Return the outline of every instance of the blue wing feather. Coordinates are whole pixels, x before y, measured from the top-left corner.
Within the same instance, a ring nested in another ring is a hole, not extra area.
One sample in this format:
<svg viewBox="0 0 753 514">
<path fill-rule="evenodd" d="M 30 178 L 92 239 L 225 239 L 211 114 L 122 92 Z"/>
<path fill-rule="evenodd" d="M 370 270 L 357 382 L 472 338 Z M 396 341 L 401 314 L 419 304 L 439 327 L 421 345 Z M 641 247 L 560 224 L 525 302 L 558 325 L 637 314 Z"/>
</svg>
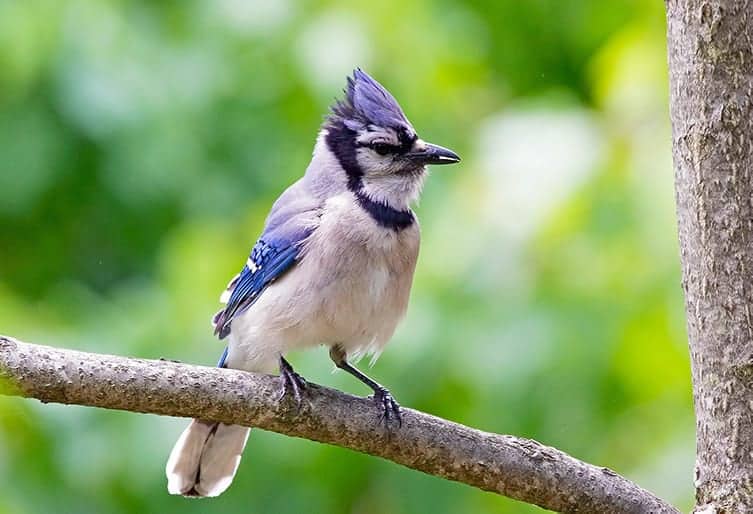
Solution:
<svg viewBox="0 0 753 514">
<path fill-rule="evenodd" d="M 292 268 L 300 256 L 302 244 L 315 229 L 322 202 L 316 195 L 311 194 L 305 181 L 301 179 L 286 190 L 274 204 L 267 219 L 263 233 L 251 251 L 248 263 L 230 283 L 224 296 L 229 295 L 225 308 L 216 314 L 213 320 L 216 334 L 222 339 L 229 335 L 232 320 L 251 306 L 260 296 L 268 285 Z"/>
<path fill-rule="evenodd" d="M 217 367 L 219 368 L 223 368 L 225 367 L 225 363 L 229 352 L 229 348 L 226 346 L 218 362 Z"/>
<path fill-rule="evenodd" d="M 234 283 L 234 287 L 227 302 L 226 307 L 215 316 L 215 332 L 221 340 L 230 333 L 230 324 L 234 317 L 247 309 L 255 302 L 266 287 L 292 267 L 299 253 L 299 244 L 287 244 L 283 246 L 277 246 L 260 239 L 252 249 L 250 259 L 255 266 L 254 270 L 245 265 Z"/>
</svg>

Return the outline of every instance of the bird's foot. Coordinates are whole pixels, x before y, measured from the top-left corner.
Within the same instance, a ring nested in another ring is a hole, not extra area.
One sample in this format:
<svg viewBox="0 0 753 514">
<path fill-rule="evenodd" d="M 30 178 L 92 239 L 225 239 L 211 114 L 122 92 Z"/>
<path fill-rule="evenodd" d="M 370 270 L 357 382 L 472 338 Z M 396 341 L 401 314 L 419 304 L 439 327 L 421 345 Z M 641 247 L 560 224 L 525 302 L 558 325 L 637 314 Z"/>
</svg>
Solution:
<svg viewBox="0 0 753 514">
<path fill-rule="evenodd" d="M 291 395 L 297 408 L 299 410 L 302 402 L 302 392 L 305 388 L 307 384 L 306 380 L 294 370 L 287 360 L 280 356 L 280 377 L 282 381 L 281 391 L 278 397 L 278 402 L 282 402 L 285 397 Z"/>
<path fill-rule="evenodd" d="M 375 389 L 373 397 L 379 409 L 381 410 L 379 418 L 380 423 L 384 423 L 387 428 L 390 429 L 390 423 L 394 420 L 397 424 L 398 428 L 402 426 L 402 419 L 400 410 L 400 406 L 389 391 L 389 390 L 383 387 Z"/>
</svg>

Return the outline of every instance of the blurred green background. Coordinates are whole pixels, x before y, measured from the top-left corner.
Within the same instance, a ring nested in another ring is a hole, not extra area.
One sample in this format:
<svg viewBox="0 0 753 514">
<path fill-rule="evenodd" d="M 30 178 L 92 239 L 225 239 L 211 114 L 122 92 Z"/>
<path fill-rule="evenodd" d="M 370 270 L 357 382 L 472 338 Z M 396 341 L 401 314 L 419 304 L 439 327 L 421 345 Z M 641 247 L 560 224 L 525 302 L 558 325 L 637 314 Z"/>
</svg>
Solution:
<svg viewBox="0 0 753 514">
<path fill-rule="evenodd" d="M 423 138 L 456 149 L 465 158 L 459 166 L 434 170 L 417 211 L 422 221 L 423 243 L 408 317 L 371 373 L 391 388 L 400 403 L 485 430 L 535 438 L 595 464 L 609 466 L 685 509 L 691 506 L 694 429 L 674 218 L 663 4 L 652 0 L 336 1 L 273 0 L 117 1 L 0 1 L 0 331 L 32 342 L 116 354 L 214 364 L 222 349 L 208 325 L 222 288 L 243 264 L 274 198 L 306 168 L 320 122 L 353 67 L 362 66 L 392 91 Z M 539 509 L 345 450 L 254 430 L 235 484 L 220 499 L 199 502 L 167 496 L 163 469 L 166 457 L 186 420 L 56 405 L 0 397 L 0 514 L 177 512 L 380 513 L 535 512 Z M 358 394 L 368 392 L 346 374 L 334 373 L 324 348 L 290 356 L 293 363 L 308 379 Z"/>
</svg>

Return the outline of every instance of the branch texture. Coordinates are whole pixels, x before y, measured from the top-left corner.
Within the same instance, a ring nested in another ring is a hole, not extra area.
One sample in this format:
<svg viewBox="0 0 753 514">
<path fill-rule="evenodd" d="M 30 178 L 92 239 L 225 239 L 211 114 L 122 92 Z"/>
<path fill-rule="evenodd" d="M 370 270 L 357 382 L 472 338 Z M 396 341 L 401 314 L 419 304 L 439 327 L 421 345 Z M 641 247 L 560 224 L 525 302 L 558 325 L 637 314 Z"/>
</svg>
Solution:
<svg viewBox="0 0 753 514">
<path fill-rule="evenodd" d="M 667 0 L 668 46 L 670 73 L 670 102 L 679 236 L 694 391 L 697 446 L 695 476 L 697 512 L 753 512 L 753 419 L 751 412 L 753 393 L 753 317 L 750 309 L 753 304 L 753 192 L 753 4 L 748 0 Z"/>
<path fill-rule="evenodd" d="M 169 362 L 126 358 L 39 346 L 0 336 L 0 379 L 4 384 L 1 393 L 32 398 L 45 402 L 82 405 L 172 416 L 191 417 L 249 426 L 344 447 L 390 460 L 408 467 L 560 512 L 599 513 L 678 513 L 676 509 L 611 470 L 582 462 L 558 450 L 527 439 L 487 433 L 410 409 L 403 409 L 403 425 L 388 432 L 378 423 L 373 401 L 311 384 L 305 389 L 300 410 L 285 402 L 278 404 L 279 377 Z"/>
</svg>

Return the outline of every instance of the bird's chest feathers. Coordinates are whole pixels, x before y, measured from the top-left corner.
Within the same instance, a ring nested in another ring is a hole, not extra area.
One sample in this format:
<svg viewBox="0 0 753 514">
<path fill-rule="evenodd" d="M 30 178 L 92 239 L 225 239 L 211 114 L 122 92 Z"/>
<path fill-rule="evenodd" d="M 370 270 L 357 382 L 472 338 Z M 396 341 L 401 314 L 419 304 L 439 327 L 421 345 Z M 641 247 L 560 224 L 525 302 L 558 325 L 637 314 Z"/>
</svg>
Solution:
<svg viewBox="0 0 753 514">
<path fill-rule="evenodd" d="M 417 221 L 407 227 L 398 230 L 384 226 L 376 220 L 350 196 L 342 195 L 329 200 L 322 213 L 320 225 L 314 233 L 318 240 L 316 247 L 323 247 L 337 253 L 339 266 L 345 268 L 356 268 L 363 277 L 376 285 L 389 279 L 388 275 L 400 275 L 408 271 L 412 274 L 418 252 L 420 236 Z"/>
<path fill-rule="evenodd" d="M 317 282 L 325 302 L 328 315 L 335 323 L 363 318 L 375 323 L 397 321 L 405 312 L 418 253 L 420 237 L 417 223 L 400 231 L 381 226 L 363 209 L 349 198 L 335 197 L 327 202 L 320 218 L 320 222 L 304 252 L 302 263 L 319 275 Z"/>
</svg>

